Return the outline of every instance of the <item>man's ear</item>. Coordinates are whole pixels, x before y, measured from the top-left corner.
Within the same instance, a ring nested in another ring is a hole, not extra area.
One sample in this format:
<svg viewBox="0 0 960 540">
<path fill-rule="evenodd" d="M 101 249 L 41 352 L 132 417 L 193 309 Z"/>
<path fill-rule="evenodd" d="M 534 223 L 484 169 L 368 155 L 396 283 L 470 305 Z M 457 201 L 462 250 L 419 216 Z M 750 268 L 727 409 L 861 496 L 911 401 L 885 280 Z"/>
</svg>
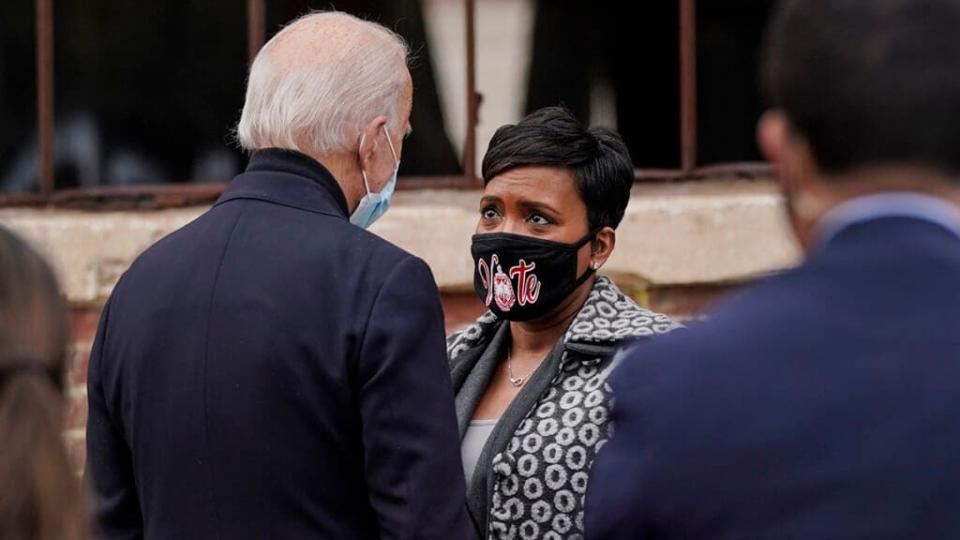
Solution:
<svg viewBox="0 0 960 540">
<path fill-rule="evenodd" d="M 808 199 L 819 199 L 824 195 L 821 174 L 811 147 L 807 139 L 797 131 L 785 113 L 778 110 L 766 111 L 759 121 L 757 131 L 758 144 L 764 156 L 776 169 L 778 181 L 783 191 L 796 195 L 798 199 L 795 203 Z"/>
<path fill-rule="evenodd" d="M 363 170 L 370 170 L 379 144 L 381 131 L 387 122 L 387 117 L 382 115 L 373 119 L 362 128 L 360 134 L 360 139 L 358 143 L 358 159 Z"/>
<path fill-rule="evenodd" d="M 777 181 L 785 202 L 788 220 L 799 243 L 805 249 L 809 249 L 813 241 L 812 232 L 817 222 L 829 206 L 830 195 L 827 185 L 823 183 L 820 170 L 811 147 L 806 137 L 797 131 L 785 113 L 774 110 L 766 112 L 759 122 L 757 132 L 758 143 L 764 156 L 775 167 Z"/>
<path fill-rule="evenodd" d="M 786 159 L 788 140 L 790 136 L 790 123 L 785 114 L 777 109 L 767 111 L 763 114 L 758 122 L 757 131 L 757 140 L 761 153 L 768 162 L 779 168 Z"/>
</svg>

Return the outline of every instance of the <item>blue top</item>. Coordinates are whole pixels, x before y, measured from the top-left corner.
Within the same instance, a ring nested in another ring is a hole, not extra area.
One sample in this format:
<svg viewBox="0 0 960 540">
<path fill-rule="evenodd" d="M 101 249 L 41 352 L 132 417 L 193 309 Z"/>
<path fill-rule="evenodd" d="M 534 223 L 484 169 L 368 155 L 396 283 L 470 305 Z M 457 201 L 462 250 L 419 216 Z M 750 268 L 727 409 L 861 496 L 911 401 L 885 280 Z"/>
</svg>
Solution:
<svg viewBox="0 0 960 540">
<path fill-rule="evenodd" d="M 426 263 L 347 221 L 347 202 L 329 171 L 305 155 L 279 150 L 257 151 L 246 172 L 235 179 L 211 210 L 147 250 L 124 275 L 106 306 L 89 363 L 88 387 L 87 472 L 92 478 L 96 524 L 102 538 L 411 538 L 463 538 L 473 531 L 466 514 L 453 393 L 446 362 L 443 317 L 435 283 Z"/>
<path fill-rule="evenodd" d="M 943 199 L 929 195 L 910 192 L 889 192 L 863 196 L 852 199 L 834 208 L 823 217 L 817 225 L 816 235 L 821 245 L 829 243 L 840 231 L 855 224 L 884 217 L 894 217 L 913 218 L 939 225 L 960 238 L 960 212 L 956 206 Z"/>
<path fill-rule="evenodd" d="M 592 539 L 623 538 L 960 538 L 960 334 L 960 241 L 955 208 L 935 198 L 911 194 L 887 194 L 856 199 L 834 210 L 821 224 L 820 245 L 801 266 L 753 285 L 718 307 L 709 321 L 687 331 L 670 334 L 634 350 L 613 375 L 615 436 L 598 455 L 587 494 L 586 533 Z"/>
</svg>

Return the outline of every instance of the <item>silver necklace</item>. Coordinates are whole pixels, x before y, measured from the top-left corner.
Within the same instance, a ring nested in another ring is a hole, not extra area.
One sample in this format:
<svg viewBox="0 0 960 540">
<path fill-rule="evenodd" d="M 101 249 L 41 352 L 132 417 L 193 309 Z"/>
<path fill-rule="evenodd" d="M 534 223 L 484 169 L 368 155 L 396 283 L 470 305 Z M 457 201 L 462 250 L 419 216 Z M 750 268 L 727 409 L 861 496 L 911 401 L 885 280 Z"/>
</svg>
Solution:
<svg viewBox="0 0 960 540">
<path fill-rule="evenodd" d="M 512 365 L 512 359 L 511 354 L 508 348 L 507 354 L 507 358 L 508 372 L 509 382 L 515 387 L 521 387 L 527 381 L 533 370 L 525 376 L 519 377 L 515 377 L 513 372 Z"/>
</svg>

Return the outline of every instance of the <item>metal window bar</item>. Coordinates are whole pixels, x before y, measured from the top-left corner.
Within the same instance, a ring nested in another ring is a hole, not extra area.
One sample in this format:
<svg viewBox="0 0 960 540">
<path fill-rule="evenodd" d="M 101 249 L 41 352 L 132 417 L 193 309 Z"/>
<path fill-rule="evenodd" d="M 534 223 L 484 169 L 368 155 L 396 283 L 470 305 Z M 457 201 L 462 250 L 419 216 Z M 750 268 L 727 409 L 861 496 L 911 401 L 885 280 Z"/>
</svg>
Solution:
<svg viewBox="0 0 960 540">
<path fill-rule="evenodd" d="M 680 99 L 681 165 L 684 172 L 692 172 L 697 165 L 697 60 L 696 37 L 696 0 L 680 0 L 679 42 L 680 58 Z"/>
<path fill-rule="evenodd" d="M 476 31 L 475 16 L 476 4 L 475 0 L 465 0 L 465 6 L 466 74 L 466 89 L 467 93 L 466 100 L 467 112 L 466 119 L 467 131 L 465 137 L 463 156 L 463 175 L 467 178 L 474 178 L 476 174 L 476 135 L 479 118 L 479 110 L 481 98 L 476 88 Z M 473 184 L 478 184 L 480 180 L 476 180 Z"/>
<path fill-rule="evenodd" d="M 266 30 L 266 13 L 265 0 L 248 0 L 246 13 L 247 17 L 247 34 L 248 56 L 249 62 L 252 63 L 256 55 L 265 42 Z"/>
<path fill-rule="evenodd" d="M 37 59 L 36 64 L 37 86 L 37 114 L 39 193 L 44 197 L 50 196 L 55 188 L 54 89 L 54 73 L 53 0 L 36 0 L 36 19 Z"/>
</svg>

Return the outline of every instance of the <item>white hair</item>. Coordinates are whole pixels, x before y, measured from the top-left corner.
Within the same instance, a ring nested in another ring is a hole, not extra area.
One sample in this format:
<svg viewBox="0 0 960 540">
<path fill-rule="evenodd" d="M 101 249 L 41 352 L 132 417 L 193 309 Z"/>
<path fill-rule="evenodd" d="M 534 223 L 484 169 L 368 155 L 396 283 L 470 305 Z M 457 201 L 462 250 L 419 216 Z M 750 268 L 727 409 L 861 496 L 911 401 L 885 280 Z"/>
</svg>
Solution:
<svg viewBox="0 0 960 540">
<path fill-rule="evenodd" d="M 409 49 L 401 37 L 383 26 L 340 12 L 311 13 L 294 21 L 270 40 L 257 55 L 250 70 L 244 107 L 237 129 L 238 140 L 243 148 L 249 151 L 272 147 L 294 150 L 313 155 L 324 155 L 353 150 L 362 127 L 380 114 L 388 117 L 388 126 L 398 129 L 402 88 L 408 83 L 407 66 Z M 288 38 L 296 44 L 295 54 L 276 55 L 276 47 L 291 49 L 282 42 Z M 308 32 L 308 39 L 298 41 L 297 32 Z"/>
</svg>

